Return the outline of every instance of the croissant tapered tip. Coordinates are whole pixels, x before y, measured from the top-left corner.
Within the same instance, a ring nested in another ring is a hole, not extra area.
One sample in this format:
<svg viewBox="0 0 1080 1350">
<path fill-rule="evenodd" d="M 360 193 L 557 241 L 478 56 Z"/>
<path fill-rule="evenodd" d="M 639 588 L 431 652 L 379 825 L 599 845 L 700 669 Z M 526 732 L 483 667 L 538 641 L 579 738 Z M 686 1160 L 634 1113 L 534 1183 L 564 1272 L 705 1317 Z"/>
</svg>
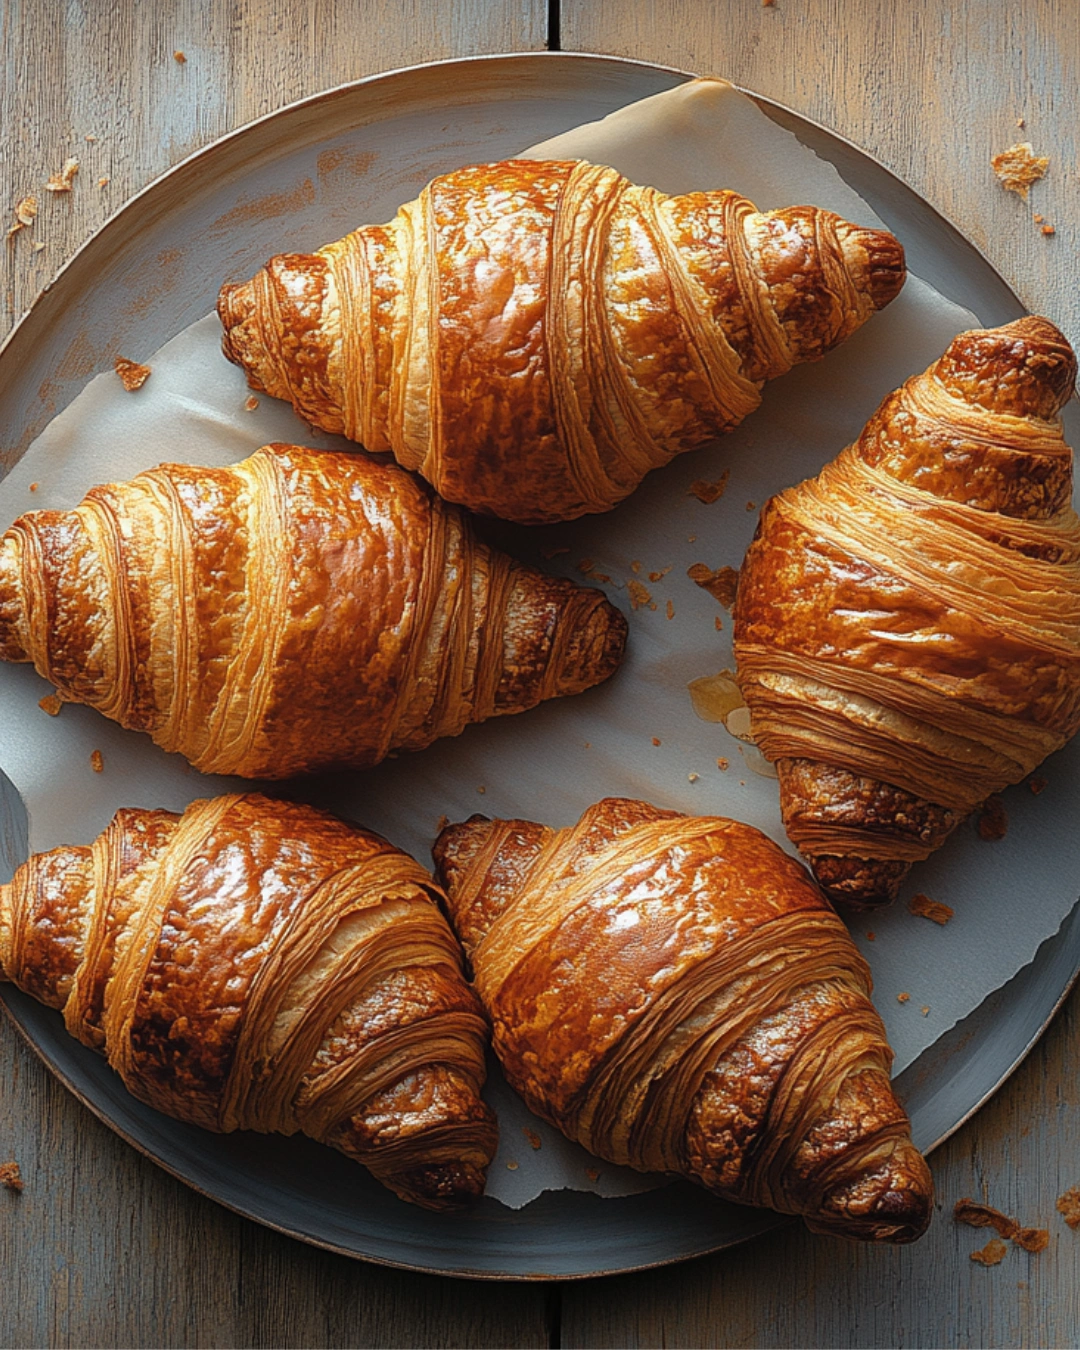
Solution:
<svg viewBox="0 0 1080 1350">
<path fill-rule="evenodd" d="M 1072 396 L 1077 378 L 1077 359 L 1067 339 L 1051 321 L 1040 316 L 1031 315 L 994 329 L 968 331 L 958 335 L 933 368 L 933 375 L 953 394 L 998 414 L 1049 419 L 1055 417 Z"/>
<path fill-rule="evenodd" d="M 861 228 L 854 231 L 854 237 L 864 250 L 866 257 L 866 287 L 875 310 L 882 310 L 897 297 L 904 285 L 906 278 L 905 254 L 902 244 L 888 230 Z"/>
<path fill-rule="evenodd" d="M 847 1186 L 826 1196 L 819 1210 L 803 1216 L 811 1231 L 854 1239 L 901 1244 L 913 1242 L 922 1236 L 932 1219 L 934 1196 L 933 1182 L 927 1163 L 912 1143 L 905 1140 L 900 1142 L 879 1168 L 859 1177 Z"/>
<path fill-rule="evenodd" d="M 223 327 L 222 346 L 223 353 L 233 364 L 244 365 L 247 344 L 240 336 L 255 318 L 256 310 L 253 281 L 225 285 L 220 288 L 216 309 Z"/>
<path fill-rule="evenodd" d="M 19 635 L 20 622 L 24 613 L 24 604 L 20 581 L 19 565 L 15 542 L 8 536 L 0 539 L 0 660 L 22 662 L 29 659 Z"/>
</svg>

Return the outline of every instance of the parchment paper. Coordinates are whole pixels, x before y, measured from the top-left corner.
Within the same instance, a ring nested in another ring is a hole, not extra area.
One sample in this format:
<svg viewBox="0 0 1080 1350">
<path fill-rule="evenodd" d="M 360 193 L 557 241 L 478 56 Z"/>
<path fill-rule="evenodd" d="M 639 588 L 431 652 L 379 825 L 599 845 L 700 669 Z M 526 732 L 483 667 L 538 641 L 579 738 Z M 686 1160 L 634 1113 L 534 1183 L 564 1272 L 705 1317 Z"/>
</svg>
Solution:
<svg viewBox="0 0 1080 1350">
<path fill-rule="evenodd" d="M 467 730 L 461 737 L 361 774 L 334 775 L 270 789 L 316 802 L 369 825 L 427 863 L 440 816 L 459 821 L 476 811 L 567 825 L 600 796 L 630 795 L 689 812 L 733 815 L 763 829 L 789 850 L 778 810 L 776 782 L 750 768 L 741 743 L 693 714 L 687 682 L 732 666 L 729 615 L 685 574 L 693 562 L 738 567 L 766 496 L 816 471 L 856 435 L 885 393 L 936 358 L 955 334 L 979 321 L 914 276 L 898 300 L 821 363 L 798 368 L 766 389 L 764 406 L 735 434 L 654 474 L 616 512 L 541 531 L 482 524 L 481 529 L 530 562 L 577 578 L 585 561 L 630 620 L 629 658 L 610 683 L 585 695 Z M 900 1069 L 1031 960 L 1040 942 L 1056 932 L 1076 899 L 1080 836 L 1074 825 L 1080 794 L 1080 751 L 1074 744 L 1041 770 L 1050 785 L 1037 798 L 1023 785 L 1005 794 L 1010 828 L 1004 841 L 985 843 L 968 824 L 930 861 L 915 868 L 899 904 L 852 927 L 874 973 L 877 997 Z M 100 376 L 54 421 L 0 486 L 0 528 L 29 508 L 73 506 L 94 483 L 123 479 L 163 460 L 228 464 L 273 439 L 344 448 L 345 443 L 312 432 L 288 407 L 262 395 L 251 412 L 244 376 L 221 357 L 219 322 L 210 315 L 148 358 L 154 373 L 140 392 L 125 393 L 113 373 Z M 596 159 L 669 192 L 731 185 L 767 209 L 807 201 L 839 211 L 861 224 L 882 223 L 832 169 L 723 82 L 698 80 L 538 146 L 533 153 Z M 0 667 L 0 764 L 28 805 L 32 849 L 90 840 L 121 804 L 182 808 L 193 798 L 231 789 L 237 782 L 206 777 L 86 708 L 68 705 L 53 719 L 37 706 L 49 687 L 28 667 Z M 517 1207 L 547 1188 L 569 1186 L 614 1195 L 657 1183 L 594 1160 L 529 1114 L 494 1073 L 489 1093 L 500 1114 L 502 1140 L 488 1192 Z M 918 890 L 954 907 L 956 916 L 945 929 L 907 912 L 906 899 Z M 687 491 L 695 479 L 715 480 L 731 469 L 723 498 L 707 506 Z M 630 580 L 646 587 L 651 600 L 632 609 Z M 89 757 L 102 751 L 105 772 L 94 774 Z"/>
</svg>

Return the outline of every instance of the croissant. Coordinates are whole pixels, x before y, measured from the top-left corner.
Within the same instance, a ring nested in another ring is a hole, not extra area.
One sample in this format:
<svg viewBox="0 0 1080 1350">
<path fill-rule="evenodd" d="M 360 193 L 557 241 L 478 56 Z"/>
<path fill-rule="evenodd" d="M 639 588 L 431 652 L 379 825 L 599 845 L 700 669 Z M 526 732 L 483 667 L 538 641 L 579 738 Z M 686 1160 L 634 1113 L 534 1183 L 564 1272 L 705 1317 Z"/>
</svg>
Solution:
<svg viewBox="0 0 1080 1350">
<path fill-rule="evenodd" d="M 273 444 L 224 470 L 166 464 L 125 484 L 94 488 L 75 511 L 25 514 L 0 540 L 0 658 L 30 662 L 70 700 L 90 704 L 126 727 L 147 731 L 164 750 L 179 751 L 201 771 L 270 779 L 333 765 L 365 768 L 397 749 L 419 749 L 476 721 L 533 707 L 543 699 L 584 690 L 611 675 L 622 656 L 626 619 L 598 592 L 540 574 L 477 541 L 464 518 L 390 463 Z"/>
<path fill-rule="evenodd" d="M 437 178 L 387 226 L 366 226 L 313 254 L 278 255 L 249 282 L 223 286 L 219 300 L 226 355 L 244 368 L 252 387 L 290 401 L 310 424 L 345 435 L 418 471 L 448 500 L 524 524 L 546 523 L 608 510 L 632 492 L 648 471 L 739 424 L 759 403 L 762 384 L 800 362 L 819 358 L 895 297 L 904 281 L 903 249 L 890 233 L 857 227 L 815 206 L 761 213 L 733 191 L 700 192 L 670 197 L 588 162 L 513 160 L 467 168 Z"/>
<path fill-rule="evenodd" d="M 912 863 L 929 855 L 986 796 L 1024 778 L 1080 726 L 1080 522 L 1072 509 L 1072 460 L 1058 416 L 1076 380 L 1076 359 L 1062 334 L 1044 318 L 1028 317 L 994 330 L 963 332 L 935 364 L 886 398 L 859 438 L 817 476 L 768 501 L 740 574 L 735 611 L 735 655 L 754 735 L 764 755 L 777 765 L 785 827 L 827 891 L 836 900 L 863 907 L 892 900 Z"/>
<path fill-rule="evenodd" d="M 494 1047 L 509 1080 L 533 1111 L 593 1152 L 616 1164 L 683 1175 L 726 1199 L 801 1215 L 813 1230 L 900 1243 L 920 1236 L 931 1216 L 932 1184 L 926 1163 L 910 1141 L 908 1119 L 889 1088 L 890 1049 L 870 998 L 870 973 L 844 927 L 804 870 L 759 831 L 728 819 L 688 817 L 638 801 L 610 799 L 589 808 L 574 827 L 556 831 L 525 820 L 491 821 L 479 816 L 446 829 L 435 844 L 436 874 L 445 888 L 452 922 L 472 961 L 476 988 L 493 1024 Z"/>
<path fill-rule="evenodd" d="M 486 1026 L 478 1002 L 462 976 L 459 949 L 437 905 L 430 874 L 382 838 L 308 806 L 247 794 L 194 802 L 181 816 L 164 810 L 122 809 L 90 847 L 61 847 L 32 857 L 0 891 L 0 976 L 64 1015 L 66 1028 L 84 1044 L 102 1052 L 136 1098 L 171 1116 L 221 1133 L 238 1129 L 305 1134 L 359 1161 L 396 1194 L 429 1208 L 447 1208 L 481 1193 L 498 1134 L 494 1117 L 479 1095 L 485 1072 Z"/>
</svg>

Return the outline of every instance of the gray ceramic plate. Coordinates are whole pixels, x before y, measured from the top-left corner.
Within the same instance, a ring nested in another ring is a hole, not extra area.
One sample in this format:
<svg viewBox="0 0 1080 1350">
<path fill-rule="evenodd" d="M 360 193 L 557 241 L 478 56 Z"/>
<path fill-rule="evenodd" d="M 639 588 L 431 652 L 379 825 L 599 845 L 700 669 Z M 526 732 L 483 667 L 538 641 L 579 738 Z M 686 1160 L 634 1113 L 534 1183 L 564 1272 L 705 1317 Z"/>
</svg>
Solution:
<svg viewBox="0 0 1080 1350">
<path fill-rule="evenodd" d="M 153 350 L 213 308 L 220 279 L 251 274 L 272 253 L 316 246 L 355 225 L 350 163 L 364 169 L 364 214 L 381 219 L 435 174 L 464 162 L 494 159 L 683 81 L 683 73 L 626 61 L 555 53 L 483 58 L 396 72 L 345 86 L 274 113 L 194 155 L 131 201 L 84 246 L 0 349 L 0 441 L 11 462 L 94 374 L 80 364 L 86 351 Z M 300 1139 L 210 1135 L 162 1117 L 130 1098 L 105 1064 L 66 1036 L 59 1017 L 9 989 L 2 995 L 10 1015 L 36 1051 L 80 1099 L 127 1140 L 192 1186 L 242 1214 L 299 1238 L 352 1256 L 435 1272 L 493 1278 L 580 1277 L 670 1262 L 739 1242 L 778 1223 L 777 1217 L 720 1203 L 680 1183 L 618 1201 L 572 1192 L 549 1193 L 517 1212 L 488 1199 L 467 1217 L 439 1218 L 402 1204 L 346 1159 Z M 1080 917 L 1075 914 L 1015 979 L 914 1063 L 899 1079 L 919 1146 L 928 1150 L 958 1127 L 1000 1084 L 1027 1053 L 1072 984 L 1080 964 Z M 978 252 L 909 189 L 855 147 L 789 112 L 763 101 L 765 111 L 834 165 L 904 240 L 911 269 L 994 325 L 1020 316 L 1024 307 Z M 0 774 L 0 876 L 26 854 L 26 824 L 22 804 Z M 304 189 L 331 161 L 336 171 L 322 174 L 318 202 Z"/>
</svg>

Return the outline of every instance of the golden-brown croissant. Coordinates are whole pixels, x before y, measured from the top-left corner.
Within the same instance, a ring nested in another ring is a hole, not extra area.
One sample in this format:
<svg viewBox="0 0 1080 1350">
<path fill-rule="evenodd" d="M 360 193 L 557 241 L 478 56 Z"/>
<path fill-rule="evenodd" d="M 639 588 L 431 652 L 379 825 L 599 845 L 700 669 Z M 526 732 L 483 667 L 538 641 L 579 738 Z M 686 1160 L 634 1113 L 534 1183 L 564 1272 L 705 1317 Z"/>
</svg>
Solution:
<svg viewBox="0 0 1080 1350">
<path fill-rule="evenodd" d="M 479 816 L 444 830 L 435 847 L 437 874 L 446 892 L 452 921 L 472 960 L 476 988 L 493 1022 L 494 1046 L 510 1081 L 536 1113 L 611 1163 L 688 1176 L 726 1199 L 802 1215 L 812 1229 L 868 1239 L 907 1241 L 919 1236 L 931 1218 L 932 1184 L 927 1166 L 911 1142 L 907 1118 L 888 1082 L 892 1054 L 870 996 L 870 974 L 844 927 L 801 866 L 754 828 L 720 818 L 690 818 L 636 801 L 611 799 L 589 808 L 575 827 L 556 831 L 524 820 L 491 821 Z"/>
<path fill-rule="evenodd" d="M 785 828 L 833 899 L 864 906 L 892 899 L 912 862 L 928 856 L 978 803 L 1028 774 L 1080 726 L 1080 523 L 1072 508 L 1072 457 L 1058 417 L 1076 378 L 1076 359 L 1062 334 L 1047 320 L 1031 316 L 997 329 L 962 333 L 934 365 L 886 398 L 861 435 L 816 477 L 768 501 L 741 571 L 735 611 L 735 654 L 755 738 L 765 756 L 777 764 Z"/>
<path fill-rule="evenodd" d="M 290 401 L 308 422 L 385 452 L 423 475 L 445 499 L 521 523 L 545 523 L 608 510 L 634 490 L 646 473 L 679 453 L 733 428 L 760 403 L 760 386 L 796 363 L 819 358 L 898 294 L 904 280 L 903 249 L 888 232 L 857 227 L 822 209 L 799 206 L 763 214 L 732 191 L 701 192 L 670 197 L 587 162 L 514 160 L 463 169 L 437 178 L 388 225 L 363 227 L 312 255 L 278 255 L 248 283 L 224 286 L 219 301 L 226 355 L 244 367 L 251 386 Z"/>
<path fill-rule="evenodd" d="M 476 540 L 465 518 L 390 463 L 273 444 L 228 469 L 164 465 L 125 484 L 94 488 L 76 510 L 23 515 L 0 541 L 0 659 L 32 662 L 70 700 L 90 704 L 126 727 L 147 731 L 164 750 L 179 751 L 202 771 L 275 779 L 329 765 L 369 767 L 394 749 L 418 749 L 488 717 L 529 709 L 545 698 L 582 691 L 610 675 L 622 656 L 627 622 L 602 594 L 525 567 Z"/>
<path fill-rule="evenodd" d="M 248 793 L 195 802 L 181 815 L 161 810 L 122 809 L 93 844 L 34 855 L 0 891 L 0 976 L 63 1013 L 68 1030 L 83 1043 L 104 1053 L 134 1096 L 169 1115 L 222 1133 L 237 1129 L 306 1134 L 361 1162 L 397 1194 L 429 1208 L 444 1208 L 479 1195 L 497 1141 L 494 1116 L 480 1098 L 487 1030 L 479 1004 L 462 976 L 459 949 L 439 909 L 430 874 L 382 838 L 310 807 Z"/>
</svg>

